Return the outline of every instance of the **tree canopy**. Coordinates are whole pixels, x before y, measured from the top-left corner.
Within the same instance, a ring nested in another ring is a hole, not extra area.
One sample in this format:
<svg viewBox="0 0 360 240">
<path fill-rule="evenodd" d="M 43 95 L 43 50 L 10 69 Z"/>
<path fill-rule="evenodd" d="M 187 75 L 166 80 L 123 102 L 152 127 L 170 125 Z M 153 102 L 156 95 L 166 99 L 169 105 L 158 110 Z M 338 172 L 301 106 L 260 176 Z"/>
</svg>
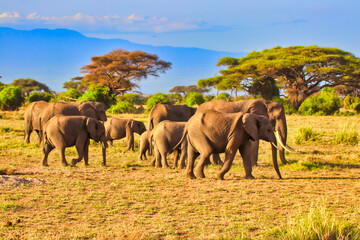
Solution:
<svg viewBox="0 0 360 240">
<path fill-rule="evenodd" d="M 71 80 L 67 82 L 64 82 L 63 87 L 65 89 L 76 89 L 79 93 L 83 93 L 87 90 L 88 86 L 84 81 L 84 77 L 79 76 L 71 78 Z"/>
<path fill-rule="evenodd" d="M 171 63 L 160 60 L 156 54 L 151 54 L 140 51 L 135 51 L 131 52 L 123 49 L 112 50 L 111 52 L 101 56 L 95 56 L 91 58 L 92 63 L 81 68 L 82 73 L 87 73 L 84 77 L 84 81 L 97 84 L 108 88 L 111 94 L 120 94 L 132 90 L 139 86 L 134 82 L 150 76 L 159 76 L 159 73 L 163 73 L 167 70 L 171 68 Z"/>
<path fill-rule="evenodd" d="M 295 108 L 297 109 L 306 98 L 326 87 L 334 87 L 340 85 L 359 87 L 360 83 L 360 59 L 350 53 L 337 48 L 310 46 L 306 47 L 300 46 L 294 46 L 285 48 L 277 47 L 270 49 L 266 49 L 260 52 L 254 51 L 242 58 L 236 58 L 226 57 L 219 60 L 217 66 L 227 66 L 227 69 L 221 70 L 220 73 L 225 76 L 242 81 L 248 82 L 261 77 L 270 77 L 276 80 L 278 84 L 284 89 L 284 92 L 290 100 Z"/>
<path fill-rule="evenodd" d="M 206 88 L 200 88 L 195 85 L 191 85 L 187 86 L 176 86 L 168 91 L 171 93 L 188 94 L 192 92 L 196 92 L 203 93 L 209 92 L 210 90 Z"/>
<path fill-rule="evenodd" d="M 230 90 L 230 98 L 235 90 L 235 95 L 237 95 L 237 91 L 238 91 L 244 88 L 240 85 L 240 81 L 238 81 L 238 79 L 221 75 L 222 76 L 217 76 L 209 78 L 203 79 L 198 80 L 197 84 L 199 87 L 204 88 L 213 87 L 217 91 L 216 95 L 218 96 L 219 91 L 226 91 Z"/>
<path fill-rule="evenodd" d="M 19 78 L 21 79 L 14 80 L 13 83 L 11 83 L 12 86 L 16 86 L 20 88 L 22 93 L 26 96 L 26 97 L 30 95 L 30 93 L 35 91 L 42 92 L 40 91 L 46 92 L 50 92 L 50 91 L 49 87 L 44 84 L 39 82 L 36 80 L 29 78 L 23 79 L 25 78 Z"/>
</svg>

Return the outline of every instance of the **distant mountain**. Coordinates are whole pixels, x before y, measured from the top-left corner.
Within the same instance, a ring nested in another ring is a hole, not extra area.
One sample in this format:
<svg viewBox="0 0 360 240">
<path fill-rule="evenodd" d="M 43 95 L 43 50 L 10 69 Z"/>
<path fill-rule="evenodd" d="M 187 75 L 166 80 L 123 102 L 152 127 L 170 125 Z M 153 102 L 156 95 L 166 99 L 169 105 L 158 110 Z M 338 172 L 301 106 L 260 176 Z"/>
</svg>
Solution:
<svg viewBox="0 0 360 240">
<path fill-rule="evenodd" d="M 139 50 L 154 54 L 158 54 L 159 58 L 172 63 L 172 69 L 161 75 L 157 78 L 151 78 L 145 79 L 140 82 L 140 91 L 144 93 L 168 92 L 173 87 L 179 85 L 187 85 L 196 84 L 198 79 L 211 77 L 221 69 L 215 66 L 219 59 L 226 56 L 239 57 L 245 56 L 245 53 L 226 52 L 222 52 L 196 48 L 191 48 L 143 45 L 120 39 L 103 39 L 87 37 L 76 31 L 65 29 L 57 29 L 53 30 L 47 29 L 21 30 L 17 30 L 9 28 L 0 28 L 0 76 L 2 76 L 1 82 L 6 83 L 10 83 L 14 80 L 20 78 L 32 78 L 46 84 L 52 89 L 56 91 L 62 91 L 63 83 L 76 76 L 80 76 L 80 69 L 83 65 L 90 64 L 90 58 L 93 56 L 99 56 L 107 53 L 115 49 L 125 49 L 130 51 Z"/>
</svg>

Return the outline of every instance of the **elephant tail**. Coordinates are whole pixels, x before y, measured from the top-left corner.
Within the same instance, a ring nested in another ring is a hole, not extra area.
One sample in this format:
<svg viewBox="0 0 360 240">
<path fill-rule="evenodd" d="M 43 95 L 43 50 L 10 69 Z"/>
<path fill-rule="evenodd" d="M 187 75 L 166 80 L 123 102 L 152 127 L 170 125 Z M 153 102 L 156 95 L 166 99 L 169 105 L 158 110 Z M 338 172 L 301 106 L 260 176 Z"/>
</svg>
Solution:
<svg viewBox="0 0 360 240">
<path fill-rule="evenodd" d="M 173 151 L 179 148 L 182 143 L 186 137 L 188 132 L 187 127 L 185 127 L 183 131 L 183 134 L 180 140 L 175 146 L 176 147 L 173 147 L 172 151 Z"/>
</svg>

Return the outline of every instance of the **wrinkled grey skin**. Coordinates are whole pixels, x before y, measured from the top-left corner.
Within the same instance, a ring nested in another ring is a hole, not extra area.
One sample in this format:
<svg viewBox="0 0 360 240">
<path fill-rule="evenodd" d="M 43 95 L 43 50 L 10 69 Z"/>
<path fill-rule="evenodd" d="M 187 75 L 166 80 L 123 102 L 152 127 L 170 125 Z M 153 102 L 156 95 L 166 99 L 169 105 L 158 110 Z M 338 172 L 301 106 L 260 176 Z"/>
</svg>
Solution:
<svg viewBox="0 0 360 240">
<path fill-rule="evenodd" d="M 39 118 L 42 112 L 46 107 L 48 103 L 44 101 L 37 101 L 28 105 L 25 110 L 24 117 L 25 126 L 24 127 L 24 132 L 25 142 L 26 144 L 30 143 L 30 136 L 32 132 L 33 131 L 37 132 L 39 139 L 39 145 L 41 141 L 40 135 L 40 131 Z"/>
<path fill-rule="evenodd" d="M 253 180 L 251 158 L 251 140 L 258 140 L 260 139 L 271 142 L 276 143 L 276 139 L 269 119 L 260 115 L 245 113 L 222 113 L 211 110 L 198 111 L 188 122 L 183 136 L 181 142 L 186 136 L 188 141 L 188 163 L 186 171 L 187 177 L 192 179 L 197 177 L 201 178 L 205 178 L 204 167 L 211 154 L 225 153 L 225 160 L 223 166 L 216 176 L 223 181 L 225 175 L 230 169 L 237 150 L 239 150 L 242 157 L 246 175 L 245 178 Z M 273 156 L 273 165 L 279 177 L 281 176 L 275 156 Z M 197 165 L 194 173 L 194 161 L 200 154 L 200 159 Z"/>
<path fill-rule="evenodd" d="M 71 103 L 78 107 L 79 111 L 80 111 L 81 115 L 94 118 L 100 121 L 105 122 L 107 121 L 107 119 L 105 107 L 101 103 L 97 102 L 85 101 L 80 101 L 82 102 L 77 102 Z"/>
<path fill-rule="evenodd" d="M 144 132 L 140 135 L 139 142 L 139 160 L 147 160 L 146 151 L 150 156 L 150 140 L 151 130 L 148 130 Z"/>
<path fill-rule="evenodd" d="M 167 160 L 167 155 L 175 150 L 176 151 L 175 159 L 174 164 L 174 168 L 179 167 L 177 168 L 181 169 L 185 168 L 185 161 L 187 154 L 187 143 L 186 139 L 175 149 L 174 148 L 181 139 L 185 128 L 186 122 L 177 122 L 166 120 L 161 122 L 155 126 L 151 133 L 151 138 L 154 143 L 154 149 L 155 157 L 152 163 L 153 166 L 165 168 L 169 168 Z M 179 151 L 180 153 L 180 164 L 178 164 L 179 160 Z"/>
<path fill-rule="evenodd" d="M 40 116 L 39 121 L 40 132 L 41 142 L 43 139 L 43 129 L 45 125 L 50 119 L 56 115 L 71 116 L 80 116 L 81 114 L 77 106 L 74 104 L 66 102 L 53 102 L 48 104 L 42 112 Z"/>
<path fill-rule="evenodd" d="M 78 159 L 72 159 L 72 166 L 74 166 L 84 158 L 85 165 L 88 165 L 88 151 L 90 140 L 90 138 L 96 141 L 102 143 L 103 159 L 103 165 L 106 165 L 106 150 L 107 144 L 105 134 L 105 128 L 102 122 L 95 119 L 82 116 L 63 116 L 57 115 L 49 120 L 44 127 L 44 139 L 43 150 L 44 152 L 43 165 L 48 166 L 47 158 L 50 152 L 55 148 L 57 148 L 60 154 L 62 165 L 67 166 L 68 164 L 65 158 L 65 148 L 75 146 L 78 153 Z"/>
<path fill-rule="evenodd" d="M 196 111 L 196 108 L 189 107 L 185 105 L 175 105 L 167 103 L 158 103 L 151 109 L 148 120 L 149 125 L 148 129 L 151 130 L 159 123 L 164 120 L 169 120 L 173 121 L 184 122 L 188 121 L 192 115 L 194 115 Z"/>
<path fill-rule="evenodd" d="M 134 132 L 140 135 L 147 130 L 143 122 L 138 121 L 131 119 L 110 118 L 106 123 L 105 121 L 106 137 L 108 141 L 110 141 L 111 145 L 113 144 L 113 140 L 117 139 L 121 139 L 125 137 L 127 138 L 128 146 L 127 151 L 131 149 L 134 151 Z"/>
<path fill-rule="evenodd" d="M 269 101 L 262 99 L 256 99 L 252 100 L 246 100 L 234 102 L 230 102 L 222 100 L 215 100 L 207 102 L 202 104 L 198 107 L 198 111 L 210 110 L 210 109 L 225 113 L 234 113 L 239 112 L 248 113 L 252 113 L 264 116 L 269 118 L 274 129 L 278 132 L 283 143 L 286 147 L 287 133 L 287 126 L 285 112 L 283 105 L 279 103 Z M 251 159 L 252 165 L 257 165 L 258 160 L 258 156 L 259 142 L 257 141 L 252 144 L 252 154 Z M 282 162 L 284 164 L 288 163 L 285 157 L 285 153 L 283 149 L 279 143 L 279 155 Z M 272 152 L 277 151 L 272 145 Z"/>
</svg>

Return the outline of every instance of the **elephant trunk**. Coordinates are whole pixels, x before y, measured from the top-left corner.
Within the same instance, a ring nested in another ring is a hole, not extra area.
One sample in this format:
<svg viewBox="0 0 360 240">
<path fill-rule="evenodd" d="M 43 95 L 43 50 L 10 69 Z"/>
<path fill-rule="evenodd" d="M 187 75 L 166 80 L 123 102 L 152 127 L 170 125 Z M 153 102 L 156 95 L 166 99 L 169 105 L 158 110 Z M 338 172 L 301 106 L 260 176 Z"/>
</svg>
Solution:
<svg viewBox="0 0 360 240">
<path fill-rule="evenodd" d="M 277 147 L 275 147 L 276 145 L 274 147 L 274 143 L 272 141 L 272 155 L 273 163 L 275 170 L 277 173 L 280 179 L 282 179 L 281 173 L 280 172 L 277 160 Z"/>
<path fill-rule="evenodd" d="M 286 120 L 284 116 L 283 118 L 277 119 L 276 124 L 276 130 L 280 137 L 278 140 L 279 142 L 280 140 L 282 144 L 280 144 L 279 156 L 282 163 L 284 164 L 288 163 L 288 162 L 285 157 L 285 149 L 281 146 L 286 146 L 287 136 L 287 129 Z"/>
<path fill-rule="evenodd" d="M 102 150 L 103 160 L 102 165 L 105 166 L 106 166 L 106 149 L 108 146 L 106 141 L 104 142 L 102 142 Z"/>
</svg>

